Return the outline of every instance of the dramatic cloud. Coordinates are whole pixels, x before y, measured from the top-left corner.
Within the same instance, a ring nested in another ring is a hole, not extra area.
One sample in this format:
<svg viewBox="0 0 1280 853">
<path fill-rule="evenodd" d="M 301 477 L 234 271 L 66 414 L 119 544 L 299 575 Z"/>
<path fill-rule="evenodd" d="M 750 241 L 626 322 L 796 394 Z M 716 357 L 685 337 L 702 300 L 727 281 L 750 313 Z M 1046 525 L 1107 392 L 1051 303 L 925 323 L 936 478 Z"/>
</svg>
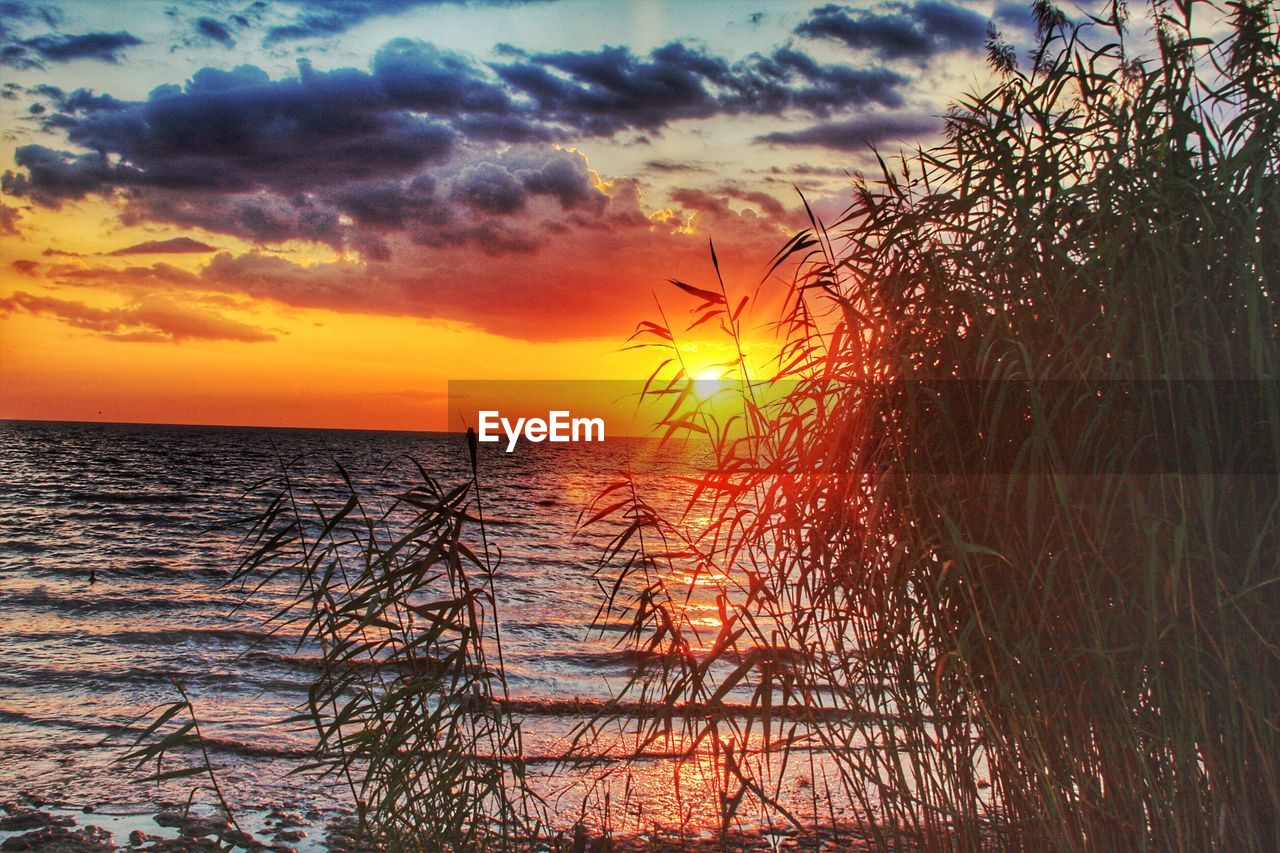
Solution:
<svg viewBox="0 0 1280 853">
<path fill-rule="evenodd" d="M 15 163 L 26 170 L 25 174 L 7 171 L 0 178 L 0 187 L 5 193 L 16 196 L 28 196 L 39 204 L 57 209 L 66 200 L 78 200 L 91 193 L 104 191 L 111 185 L 111 169 L 103 155 L 97 154 L 74 155 L 70 152 L 58 151 L 39 145 L 20 146 L 15 152 Z"/>
<path fill-rule="evenodd" d="M 779 118 L 782 128 L 821 121 L 794 139 L 771 133 L 764 142 L 815 145 L 821 128 L 841 128 L 867 136 L 894 129 L 887 117 L 904 105 L 905 76 L 884 67 L 822 63 L 790 45 L 733 59 L 678 40 L 641 54 L 624 47 L 538 53 L 503 47 L 490 64 L 419 41 L 396 38 L 377 51 L 366 68 L 316 69 L 303 60 L 295 76 L 273 78 L 259 67 L 202 68 L 180 85 L 161 85 L 139 100 L 46 85 L 25 90 L 46 108 L 36 121 L 47 136 L 14 151 L 15 168 L 0 177 L 3 192 L 49 209 L 98 196 L 109 200 L 124 225 L 226 235 L 251 243 L 251 250 L 221 251 L 193 272 L 162 264 L 122 267 L 102 258 L 31 270 L 50 287 L 103 288 L 131 301 L 131 306 L 105 314 L 64 304 L 13 301 L 7 308 L 61 317 L 66 323 L 100 323 L 103 335 L 199 336 L 137 312 L 155 296 L 179 305 L 217 293 L 226 298 L 264 299 L 295 307 L 459 320 L 496 333 L 541 340 L 619 334 L 655 282 L 706 266 L 709 235 L 753 284 L 789 231 L 801 225 L 795 210 L 771 195 L 730 183 L 674 188 L 660 180 L 644 188 L 633 178 L 599 176 L 576 146 L 616 138 L 657 137 L 674 124 L 730 116 Z M 205 243 L 182 237 L 127 245 L 110 256 L 217 251 Z M 654 159 L 648 170 L 670 179 L 708 167 Z M 333 248 L 328 263 L 296 249 L 295 241 Z M 203 313 L 206 327 L 229 339 L 238 339 Z M 246 29 L 238 23 L 224 27 L 228 38 Z M 186 34 L 203 19 L 181 19 Z M 202 38 L 223 41 L 211 25 Z"/>
<path fill-rule="evenodd" d="M 977 50 L 982 48 L 986 40 L 987 17 L 970 9 L 941 0 L 918 0 L 911 4 L 896 2 L 885 3 L 873 9 L 828 5 L 813 9 L 809 18 L 796 28 L 796 34 L 810 37 L 834 39 L 852 48 L 869 51 L 886 60 L 909 59 L 923 62 L 940 53 L 959 50 Z"/>
<path fill-rule="evenodd" d="M 847 66 L 820 64 L 800 52 L 784 47 L 767 56 L 757 54 L 732 65 L 723 59 L 675 41 L 651 52 L 647 58 L 639 58 L 626 49 L 607 47 L 599 51 L 528 55 L 518 54 L 519 61 L 493 66 L 505 83 L 537 105 L 534 114 L 576 129 L 580 134 L 608 136 L 626 129 L 657 130 L 673 121 L 724 114 L 778 115 L 791 108 L 822 115 L 838 109 L 875 103 L 898 107 L 905 78 L 884 68 L 855 69 Z"/>
<path fill-rule="evenodd" d="M 408 39 L 397 39 L 388 43 L 375 54 L 372 61 L 372 78 L 392 107 L 455 117 L 467 114 L 509 113 L 515 109 L 513 102 L 485 67 L 460 54 L 442 50 L 429 43 Z"/>
<path fill-rule="evenodd" d="M 649 219 L 636 208 L 632 187 L 626 187 L 603 214 L 611 221 L 599 231 L 575 229 L 555 234 L 554 249 L 495 259 L 464 245 L 396 246 L 397 263 L 386 265 L 352 261 L 306 264 L 268 253 L 220 254 L 199 274 L 202 287 L 303 308 L 459 320 L 498 334 L 532 340 L 559 340 L 588 337 L 614 337 L 635 325 L 637 306 L 649 301 L 654 284 L 672 276 L 697 282 L 713 276 L 707 248 L 708 234 L 714 234 L 725 275 L 733 282 L 754 284 L 785 235 L 777 219 L 745 206 L 737 212 L 721 199 L 684 196 L 688 204 L 662 222 Z"/>
<path fill-rule="evenodd" d="M 824 65 L 788 47 L 734 64 L 676 42 L 640 58 L 622 48 L 527 56 L 491 68 L 425 43 L 399 39 L 377 52 L 370 73 L 348 68 L 319 73 L 303 62 L 296 77 L 273 80 L 261 69 L 246 65 L 227 71 L 204 67 L 182 86 L 161 85 L 144 101 L 123 101 L 81 89 L 67 94 L 46 86 L 54 110 L 42 118 L 45 127 L 91 153 L 71 153 L 33 144 L 17 149 L 16 160 L 28 173 L 5 176 L 5 191 L 29 195 L 47 206 L 123 186 L 228 193 L 268 190 L 285 195 L 363 180 L 412 174 L 428 163 L 444 162 L 460 140 L 512 142 L 570 140 L 633 129 L 656 130 L 678 120 L 726 114 L 778 115 L 796 109 L 819 117 L 869 104 L 899 107 L 905 78 L 887 69 Z"/>
<path fill-rule="evenodd" d="M 516 221 L 455 219 L 438 228 L 411 222 L 388 238 L 395 250 L 394 264 L 368 257 L 311 263 L 265 251 L 221 252 L 193 272 L 164 263 L 122 267 L 103 260 L 78 259 L 29 265 L 26 274 L 50 287 L 114 293 L 138 303 L 161 297 L 177 304 L 215 304 L 212 298 L 268 300 L 292 307 L 462 321 L 495 333 L 534 340 L 555 340 L 595 336 L 614 337 L 634 324 L 637 303 L 648 300 L 654 283 L 670 276 L 697 280 L 698 271 L 711 275 L 706 239 L 714 233 L 726 277 L 754 283 L 788 230 L 799 226 L 798 211 L 785 209 L 774 198 L 730 186 L 711 192 L 676 190 L 676 208 L 646 214 L 636 182 L 619 179 L 591 190 L 595 195 L 563 211 L 555 193 L 526 189 L 529 211 L 562 212 L 562 218 L 525 217 Z M 66 306 L 44 305 L 44 312 L 72 324 L 125 322 L 120 315 L 77 312 Z M 519 183 L 537 184 L 546 171 L 529 169 L 527 158 L 517 157 L 490 162 Z M 20 302 L 5 309 L 37 311 L 41 303 Z M 421 188 L 423 199 L 436 198 L 435 191 Z M 374 198 L 374 188 L 366 186 L 365 201 Z"/>
<path fill-rule="evenodd" d="M 215 247 L 188 237 L 179 237 L 166 240 L 149 241 L 116 250 L 108 254 L 115 256 L 121 256 L 139 254 L 158 254 L 205 253 L 217 251 Z"/>
<path fill-rule="evenodd" d="M 319 74 L 303 63 L 298 77 L 273 82 L 260 68 L 242 65 L 231 71 L 202 68 L 183 86 L 159 86 L 145 102 L 124 102 L 79 91 L 67 96 L 47 125 L 64 132 L 69 141 L 98 153 L 103 162 L 68 161 L 64 171 L 97 171 L 104 185 L 237 192 L 266 189 L 292 192 L 395 172 L 404 172 L 445 158 L 454 143 L 454 134 L 446 127 L 403 110 L 391 109 L 374 79 L 351 69 Z M 51 152 L 32 145 L 18 150 L 19 166 L 35 158 L 46 170 L 54 168 Z M 110 166 L 104 161 L 108 154 L 119 159 Z"/>
<path fill-rule="evenodd" d="M 112 340 L 134 342 L 198 340 L 223 340 L 250 343 L 276 340 L 275 336 L 258 328 L 228 318 L 214 311 L 207 310 L 159 296 L 149 296 L 123 308 L 101 309 L 81 302 L 31 294 L 19 290 L 10 297 L 0 299 L 0 313 L 9 314 L 20 312 L 56 318 L 74 327 L 92 331 Z"/>
<path fill-rule="evenodd" d="M 223 233 L 265 244 L 304 240 L 361 252 L 376 261 L 390 258 L 389 233 L 407 229 L 416 245 L 471 244 L 489 253 L 528 252 L 542 243 L 550 222 L 544 201 L 554 202 L 562 215 L 604 203 L 582 155 L 529 142 L 566 141 L 630 130 L 657 130 L 674 121 L 728 114 L 780 115 L 791 110 L 820 118 L 871 104 L 898 107 L 905 78 L 885 69 L 822 64 L 789 47 L 734 63 L 675 41 L 640 57 L 623 48 L 527 55 L 507 48 L 505 62 L 489 66 L 423 42 L 396 39 L 377 52 L 367 73 L 353 68 L 319 72 L 303 61 L 298 76 L 274 80 L 257 66 L 199 70 L 183 85 L 161 85 L 142 101 L 124 101 L 105 94 L 40 87 L 51 108 L 40 121 L 83 151 L 75 152 L 33 143 L 19 147 L 13 156 L 19 168 L 0 177 L 4 191 L 52 208 L 93 195 L 118 197 L 126 224 L 157 222 Z"/>
<path fill-rule="evenodd" d="M 324 244 L 341 250 L 347 243 L 351 230 L 342 225 L 338 211 L 306 195 L 284 196 L 264 193 L 248 194 L 203 194 L 199 192 L 153 192 L 134 193 L 129 197 L 120 215 L 125 224 L 140 225 L 158 222 L 226 234 L 261 243 L 279 243 L 295 239 Z"/>
<path fill-rule="evenodd" d="M 594 186 L 585 158 L 577 154 L 562 152 L 548 156 L 529 151 L 514 151 L 495 161 L 487 160 L 463 168 L 452 182 L 451 196 L 455 201 L 486 213 L 509 214 L 525 209 L 531 196 L 542 195 L 556 199 L 562 211 L 590 204 L 599 210 L 606 199 Z"/>
<path fill-rule="evenodd" d="M 888 114 L 884 115 L 866 115 L 847 121 L 823 123 L 795 131 L 778 131 L 758 137 L 759 142 L 793 146 L 813 146 L 845 151 L 863 151 L 869 146 L 898 141 L 919 139 L 942 130 L 943 122 L 939 117 L 916 114 Z"/>
<path fill-rule="evenodd" d="M 97 32 L 74 35 L 52 34 L 25 39 L 6 40 L 0 46 L 0 64 L 22 69 L 43 68 L 46 62 L 65 62 L 81 59 L 88 59 L 116 63 L 126 48 L 142 44 L 141 40 L 125 31 L 112 32 Z"/>
<path fill-rule="evenodd" d="M 62 22 L 62 13 L 58 8 L 50 4 L 30 2 L 26 0 L 0 0 L 0 20 L 8 24 L 13 22 L 34 20 L 42 22 L 46 27 L 56 27 Z"/>
<path fill-rule="evenodd" d="M 224 23 L 209 17 L 198 17 L 195 22 L 196 32 L 203 37 L 220 43 L 227 47 L 235 46 L 235 40 L 229 27 Z"/>
</svg>

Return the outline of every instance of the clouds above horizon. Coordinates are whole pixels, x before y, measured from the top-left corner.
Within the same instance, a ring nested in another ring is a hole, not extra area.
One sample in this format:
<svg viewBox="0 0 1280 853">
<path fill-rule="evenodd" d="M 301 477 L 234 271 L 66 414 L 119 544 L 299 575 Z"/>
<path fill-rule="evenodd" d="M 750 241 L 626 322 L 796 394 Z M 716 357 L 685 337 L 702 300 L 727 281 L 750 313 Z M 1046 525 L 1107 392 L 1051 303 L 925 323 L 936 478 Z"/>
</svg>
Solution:
<svg viewBox="0 0 1280 853">
<path fill-rule="evenodd" d="M 0 65 L 22 70 L 43 69 L 50 63 L 64 63 L 76 60 L 93 60 L 118 64 L 126 50 L 144 44 L 143 40 L 126 31 L 69 33 L 58 32 L 64 16 L 58 7 L 47 3 L 33 3 L 22 0 L 0 0 Z M 24 37 L 21 33 L 33 27 L 42 31 Z"/>
<path fill-rule="evenodd" d="M 245 343 L 256 343 L 276 340 L 275 334 L 226 317 L 215 310 L 155 294 L 147 295 L 119 308 L 101 308 L 90 306 L 81 301 L 37 295 L 18 290 L 9 297 L 0 298 L 0 316 L 19 312 L 56 318 L 73 327 L 90 331 L 110 340 L 122 342 L 178 342 L 186 340 L 231 341 Z"/>
<path fill-rule="evenodd" d="M 55 293 L 95 291 L 136 299 L 154 295 L 177 300 L 185 294 L 222 294 L 239 299 L 264 299 L 295 308 L 459 321 L 499 335 L 537 341 L 619 336 L 635 324 L 636 306 L 647 301 L 655 282 L 677 275 L 689 278 L 710 274 L 707 234 L 714 234 L 725 269 L 751 280 L 758 276 L 784 233 L 781 222 L 797 223 L 796 215 L 771 197 L 728 185 L 711 192 L 678 192 L 680 207 L 649 215 L 642 206 L 635 181 L 621 179 L 595 189 L 591 203 L 575 207 L 567 218 L 542 222 L 540 232 L 523 224 L 498 221 L 454 225 L 451 238 L 414 220 L 389 237 L 395 260 L 380 261 L 367 256 L 322 262 L 307 261 L 264 249 L 235 253 L 222 250 L 192 272 L 164 262 L 119 266 L 110 261 L 148 253 L 143 250 L 111 253 L 103 260 L 47 252 L 48 262 L 23 261 L 23 274 Z M 558 208 L 555 197 L 547 194 L 540 203 Z"/>
<path fill-rule="evenodd" d="M 813 9 L 808 19 L 796 28 L 796 34 L 809 37 L 831 39 L 851 48 L 868 51 L 883 60 L 910 59 L 921 63 L 941 53 L 960 50 L 980 50 L 985 43 L 988 17 L 967 7 L 942 0 L 916 0 L 912 3 L 887 2 L 868 9 L 830 4 Z"/>
<path fill-rule="evenodd" d="M 122 248 L 108 253 L 112 256 L 120 256 L 140 254 L 182 254 L 215 252 L 216 248 L 205 243 L 188 237 L 179 237 L 163 240 L 147 241 Z"/>
<path fill-rule="evenodd" d="M 236 43 L 230 24 L 206 16 L 202 16 L 195 19 L 194 24 L 196 32 L 202 37 L 219 43 L 226 47 L 234 47 Z"/>
<path fill-rule="evenodd" d="M 533 251 L 553 232 L 620 222 L 604 214 L 610 203 L 582 155 L 558 146 L 586 139 L 610 139 L 624 132 L 657 132 L 679 121 L 725 115 L 778 116 L 792 112 L 822 118 L 871 104 L 889 108 L 901 105 L 905 78 L 891 70 L 819 63 L 792 47 L 734 62 L 676 41 L 640 56 L 624 48 L 527 54 L 508 47 L 502 61 L 485 64 L 425 42 L 397 38 L 376 52 L 367 71 L 347 67 L 321 72 L 302 60 L 297 76 L 273 79 L 259 67 L 199 68 L 183 85 L 158 85 L 145 100 L 129 101 L 83 89 L 41 88 L 48 107 L 36 117 L 43 128 L 80 150 L 30 143 L 15 149 L 16 166 L 0 179 L 4 192 L 50 209 L 94 196 L 116 199 L 125 224 L 159 223 L 204 229 L 267 245 L 302 239 L 383 262 L 392 258 L 389 237 L 400 233 L 416 246 L 471 245 L 490 255 Z"/>
<path fill-rule="evenodd" d="M 347 68 L 318 72 L 304 59 L 296 76 L 274 79 L 255 65 L 199 69 L 182 85 L 159 85 L 144 101 L 128 101 L 80 88 L 69 93 L 45 85 L 41 125 L 90 153 L 74 153 L 32 144 L 18 149 L 18 162 L 29 174 L 9 176 L 6 190 L 51 205 L 106 187 L 145 186 L 213 191 L 296 190 L 407 171 L 445 158 L 458 143 L 566 142 L 613 137 L 624 131 L 659 131 L 677 121 L 736 115 L 779 116 L 789 111 L 819 117 L 870 105 L 901 107 L 906 77 L 887 68 L 824 64 L 789 46 L 734 62 L 676 40 L 639 57 L 621 46 L 589 51 L 526 54 L 506 49 L 507 60 L 486 64 L 422 41 L 395 38 L 373 56 L 369 71 Z"/>
<path fill-rule="evenodd" d="M 62 35 L 48 35 L 10 42 L 0 53 L 4 64 L 22 68 L 42 68 L 45 62 L 67 62 L 79 59 L 88 59 L 117 63 L 125 49 L 143 44 L 142 40 L 124 31 Z"/>
<path fill-rule="evenodd" d="M 942 130 L 944 123 L 942 117 L 921 113 L 902 112 L 885 115 L 879 114 L 862 115 L 848 120 L 821 123 L 794 131 L 776 131 L 757 137 L 757 141 L 776 145 L 799 146 L 817 146 L 844 151 L 859 151 L 893 142 L 928 139 Z"/>
<path fill-rule="evenodd" d="M 103 201 L 124 228 L 195 234 L 154 240 L 137 233 L 123 249 L 87 252 L 46 249 L 45 256 L 79 257 L 76 263 L 34 265 L 25 271 L 51 290 L 95 287 L 132 301 L 108 314 L 59 295 L 13 294 L 2 310 L 52 317 L 116 340 L 179 340 L 200 337 L 140 312 L 152 297 L 180 304 L 183 292 L 264 299 L 295 307 L 456 320 L 504 335 L 538 340 L 615 334 L 656 280 L 704 265 L 708 236 L 754 275 L 790 231 L 803 225 L 798 200 L 780 201 L 768 180 L 755 186 L 658 153 L 667 136 L 710 134 L 736 121 L 740 144 L 765 153 L 802 148 L 842 158 L 836 164 L 789 173 L 837 178 L 851 153 L 870 145 L 928 137 L 942 126 L 920 89 L 919 70 L 939 57 L 980 54 L 987 17 L 944 0 L 810 7 L 781 31 L 782 41 L 732 53 L 675 33 L 638 49 L 625 45 L 530 47 L 495 42 L 486 58 L 410 37 L 383 41 L 359 67 L 320 67 L 338 36 L 368 21 L 432 6 L 524 5 L 522 0 L 297 0 L 274 6 L 251 2 L 166 11 L 183 35 L 171 50 L 198 48 L 201 63 L 123 98 L 116 87 L 59 87 L 49 79 L 13 91 L 35 98 L 21 120 L 34 131 L 13 148 L 13 167 L 0 175 L 0 190 L 31 212 L 55 213 L 70 205 Z M 76 58 L 112 63 L 144 41 L 129 32 L 65 34 L 56 9 L 2 0 L 21 12 L 23 30 L 0 30 L 26 71 Z M 268 59 L 296 55 L 296 72 L 269 71 L 249 61 L 226 69 L 206 64 L 226 46 L 239 50 L 266 43 Z M 600 175 L 587 153 L 612 146 L 652 152 L 624 174 Z M 132 265 L 136 255 L 187 254 L 194 273 L 163 264 Z M 210 320 L 207 328 L 221 340 L 262 341 L 266 338 Z M 18 211 L 2 207 L 0 231 L 18 233 Z"/>
</svg>

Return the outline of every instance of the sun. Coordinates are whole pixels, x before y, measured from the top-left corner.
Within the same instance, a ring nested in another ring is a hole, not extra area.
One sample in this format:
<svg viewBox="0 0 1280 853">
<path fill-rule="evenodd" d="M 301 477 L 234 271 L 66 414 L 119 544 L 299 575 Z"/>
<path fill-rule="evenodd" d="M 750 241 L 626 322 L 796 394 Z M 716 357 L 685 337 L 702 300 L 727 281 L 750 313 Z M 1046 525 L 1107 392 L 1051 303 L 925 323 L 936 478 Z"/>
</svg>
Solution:
<svg viewBox="0 0 1280 853">
<path fill-rule="evenodd" d="M 709 365 L 694 373 L 694 379 L 691 390 L 694 396 L 701 402 L 708 403 L 727 387 L 728 382 L 723 378 L 724 374 L 723 368 L 713 365 Z"/>
</svg>

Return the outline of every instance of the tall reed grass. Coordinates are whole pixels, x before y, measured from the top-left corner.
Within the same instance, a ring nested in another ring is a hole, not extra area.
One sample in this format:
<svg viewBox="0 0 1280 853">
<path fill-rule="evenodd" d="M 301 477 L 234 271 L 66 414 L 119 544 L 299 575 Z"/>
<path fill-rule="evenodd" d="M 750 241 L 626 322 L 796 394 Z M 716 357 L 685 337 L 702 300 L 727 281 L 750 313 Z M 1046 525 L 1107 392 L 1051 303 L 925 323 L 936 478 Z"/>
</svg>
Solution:
<svg viewBox="0 0 1280 853">
<path fill-rule="evenodd" d="M 1152 6 L 1154 57 L 1137 57 L 1123 6 L 1078 26 L 1045 1 L 1034 6 L 1041 42 L 1025 71 L 998 35 L 989 46 L 1001 82 L 950 111 L 941 145 L 882 163 L 878 180 L 859 182 L 852 206 L 830 226 L 816 221 L 781 250 L 777 261 L 800 264 L 779 329 L 783 345 L 776 372 L 759 382 L 742 367 L 737 433 L 711 424 L 696 395 L 684 393 L 679 329 L 664 318 L 639 330 L 671 359 L 649 392 L 676 396 L 667 428 L 710 437 L 717 461 L 693 487 L 697 511 L 675 518 L 657 512 L 631 480 L 620 481 L 598 505 L 619 532 L 608 555 L 610 617 L 629 619 L 628 640 L 657 660 L 626 687 L 648 707 L 645 736 L 697 743 L 721 757 L 725 829 L 746 802 L 794 821 L 777 794 L 776 767 L 816 747 L 836 764 L 824 790 L 861 804 L 862 832 L 882 847 L 1138 850 L 1280 850 L 1280 360 L 1280 70 L 1275 9 L 1261 2 L 1181 2 Z M 678 284 L 696 299 L 694 324 L 716 318 L 743 351 L 738 302 L 720 281 L 709 287 Z M 686 609 L 686 578 L 717 579 L 722 626 L 709 637 Z M 738 720 L 703 712 L 732 694 L 749 695 L 753 712 Z M 778 755 L 770 764 L 740 760 L 761 740 Z M 787 388 L 763 403 L 756 388 Z M 807 722 L 778 709 L 812 709 Z"/>
<path fill-rule="evenodd" d="M 853 204 L 834 224 L 817 221 L 782 247 L 774 269 L 797 269 L 779 326 L 782 350 L 772 376 L 747 375 L 742 303 L 724 285 L 678 287 L 697 301 L 694 325 L 717 321 L 738 348 L 739 393 L 733 423 L 716 422 L 691 389 L 674 323 L 644 322 L 638 334 L 670 352 L 646 391 L 671 400 L 664 434 L 694 433 L 710 442 L 715 464 L 693 480 L 688 514 L 664 515 L 630 477 L 613 484 L 582 517 L 616 534 L 601 562 L 604 620 L 622 620 L 643 661 L 614 704 L 577 733 L 586 749 L 614 711 L 648 743 L 672 742 L 717 764 L 724 838 L 748 808 L 796 825 L 836 824 L 835 799 L 858 804 L 857 833 L 883 849 L 1280 850 L 1280 337 L 1280 46 L 1273 9 L 1264 3 L 1180 1 L 1152 6 L 1154 56 L 1139 58 L 1122 4 L 1079 27 L 1043 0 L 1034 6 L 1042 40 L 1025 70 L 998 35 L 989 44 L 1001 81 L 951 110 L 940 146 L 881 163 L 879 179 L 858 183 Z M 368 512 L 353 488 L 337 512 L 301 500 L 290 480 L 253 520 L 240 581 L 296 583 L 296 602 L 280 614 L 324 646 L 324 667 L 297 722 L 312 726 L 322 744 L 315 766 L 348 781 L 370 835 L 415 849 L 520 846 L 544 829 L 523 776 L 519 730 L 505 706 L 491 565 L 479 520 L 478 481 L 448 490 L 425 475 L 390 511 Z M 800 814 L 780 796 L 782 770 L 814 757 L 812 810 Z M 691 578 L 715 589 L 721 624 L 710 631 L 688 608 Z M 149 761 L 199 732 L 185 725 L 133 754 Z"/>
<path fill-rule="evenodd" d="M 298 651 L 319 648 L 318 662 L 310 674 L 307 703 L 292 717 L 261 722 L 311 731 L 315 745 L 308 758 L 293 767 L 301 780 L 345 786 L 355 807 L 354 839 L 362 847 L 418 850 L 512 848 L 547 835 L 542 806 L 525 782 L 524 750 L 518 721 L 511 714 L 501 656 L 501 638 L 493 579 L 501 554 L 487 539 L 472 441 L 472 479 L 447 488 L 418 466 L 421 481 L 385 502 L 362 494 L 339 464 L 339 487 L 317 478 L 309 460 L 282 461 L 280 478 L 250 490 L 261 511 L 234 523 L 245 530 L 242 560 L 228 585 L 244 601 L 270 593 L 284 602 L 267 627 L 295 638 Z M 155 764 L 154 781 L 204 778 L 223 808 L 232 813 L 200 731 L 194 705 L 183 692 L 182 700 L 158 713 L 126 757 L 140 768 Z"/>
</svg>

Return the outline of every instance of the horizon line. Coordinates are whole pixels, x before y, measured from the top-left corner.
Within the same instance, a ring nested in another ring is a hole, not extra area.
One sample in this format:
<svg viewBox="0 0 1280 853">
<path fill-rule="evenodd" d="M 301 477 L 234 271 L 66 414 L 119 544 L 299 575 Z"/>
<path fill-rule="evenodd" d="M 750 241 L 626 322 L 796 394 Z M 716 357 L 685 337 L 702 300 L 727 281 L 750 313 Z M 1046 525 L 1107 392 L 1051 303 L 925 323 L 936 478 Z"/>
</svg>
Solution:
<svg viewBox="0 0 1280 853">
<path fill-rule="evenodd" d="M 313 430 L 357 432 L 386 432 L 440 434 L 464 434 L 464 432 L 447 429 L 415 429 L 388 427 L 348 427 L 326 426 L 275 425 L 241 423 L 213 423 L 150 421 L 124 421 L 50 418 L 22 418 L 0 417 L 0 424 L 52 424 L 114 426 L 138 426 L 247 429 Z"/>
<path fill-rule="evenodd" d="M 414 429 L 387 427 L 346 427 L 246 424 L 178 422 L 127 421 L 44 418 L 22 418 L 0 417 L 0 425 L 15 424 L 44 424 L 143 427 L 181 427 L 215 429 L 250 429 L 273 430 L 398 433 L 436 435 L 465 435 L 465 430 L 439 429 Z M 604 440 L 633 439 L 656 440 L 657 436 L 648 435 L 616 434 L 608 437 Z"/>
</svg>

